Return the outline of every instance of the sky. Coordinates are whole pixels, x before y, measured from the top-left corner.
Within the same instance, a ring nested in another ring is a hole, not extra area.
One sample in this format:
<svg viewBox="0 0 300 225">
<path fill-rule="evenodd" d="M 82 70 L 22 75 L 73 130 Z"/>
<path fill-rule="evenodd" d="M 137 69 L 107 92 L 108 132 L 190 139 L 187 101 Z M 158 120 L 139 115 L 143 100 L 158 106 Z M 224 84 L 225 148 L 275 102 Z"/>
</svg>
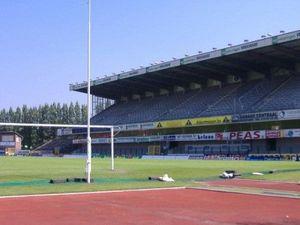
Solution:
<svg viewBox="0 0 300 225">
<path fill-rule="evenodd" d="M 92 5 L 92 78 L 109 75 L 141 66 L 148 66 L 152 63 L 162 60 L 167 61 L 173 57 L 180 58 L 187 54 L 191 55 L 201 51 L 210 51 L 213 47 L 220 48 L 226 47 L 228 43 L 235 44 L 241 44 L 244 39 L 253 40 L 259 39 L 261 35 L 268 33 L 274 35 L 279 34 L 280 29 L 286 32 L 300 29 L 300 1 L 296 0 L 150 0 L 93 0 Z M 83 104 L 86 100 L 86 95 L 69 91 L 69 84 L 84 81 L 87 75 L 87 23 L 88 13 L 87 0 L 0 0 L 0 109 L 25 105 L 34 106 L 55 102 L 66 103 L 78 101 Z"/>
</svg>

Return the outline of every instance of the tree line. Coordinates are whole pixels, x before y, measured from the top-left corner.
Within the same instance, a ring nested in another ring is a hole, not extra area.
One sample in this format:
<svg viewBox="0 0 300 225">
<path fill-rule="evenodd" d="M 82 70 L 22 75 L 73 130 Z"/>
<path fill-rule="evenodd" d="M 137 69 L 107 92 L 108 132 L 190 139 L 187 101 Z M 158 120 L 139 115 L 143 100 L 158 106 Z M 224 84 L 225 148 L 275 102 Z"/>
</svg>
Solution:
<svg viewBox="0 0 300 225">
<path fill-rule="evenodd" d="M 25 105 L 21 107 L 17 107 L 16 109 L 10 108 L 7 110 L 3 108 L 0 112 L 0 122 L 15 123 L 39 123 L 62 124 L 82 124 L 86 123 L 87 115 L 87 105 L 80 105 L 77 101 L 74 105 L 74 103 L 64 104 L 56 103 L 40 105 L 39 107 L 29 107 Z M 14 131 L 18 133 L 23 136 L 23 143 L 22 141 L 23 148 L 32 149 L 52 139 L 56 136 L 56 128 L 49 128 L 27 127 L 0 127 L 0 131 Z"/>
</svg>

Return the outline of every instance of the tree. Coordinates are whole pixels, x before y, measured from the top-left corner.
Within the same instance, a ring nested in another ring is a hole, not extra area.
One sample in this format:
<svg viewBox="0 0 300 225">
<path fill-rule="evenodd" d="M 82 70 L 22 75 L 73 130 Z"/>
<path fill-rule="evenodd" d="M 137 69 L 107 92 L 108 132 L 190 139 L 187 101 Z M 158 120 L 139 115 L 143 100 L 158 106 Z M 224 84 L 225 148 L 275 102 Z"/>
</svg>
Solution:
<svg viewBox="0 0 300 225">
<path fill-rule="evenodd" d="M 75 110 L 73 103 L 71 102 L 70 106 L 69 104 L 68 115 L 68 119 L 70 124 L 75 124 L 76 121 Z"/>
<path fill-rule="evenodd" d="M 82 105 L 81 108 L 81 122 L 80 120 L 81 124 L 86 124 L 87 118 L 87 106 L 86 105 Z"/>
<path fill-rule="evenodd" d="M 4 109 L 0 110 L 0 122 L 28 123 L 39 123 L 62 124 L 81 124 L 86 123 L 87 113 L 87 109 L 85 105 L 80 105 L 77 101 L 76 103 L 65 104 L 64 103 L 62 107 L 60 103 L 45 104 L 38 107 L 29 107 L 26 105 L 24 105 L 15 109 L 11 108 L 10 107 L 8 111 Z M 56 128 L 28 127 L 0 127 L 0 130 L 6 130 L 15 131 L 19 133 L 23 136 L 23 149 L 26 145 L 29 148 L 34 148 L 56 137 Z"/>
<path fill-rule="evenodd" d="M 76 102 L 74 107 L 75 117 L 75 122 L 76 124 L 80 124 L 82 123 L 81 118 L 81 111 L 80 106 L 78 102 Z"/>
</svg>

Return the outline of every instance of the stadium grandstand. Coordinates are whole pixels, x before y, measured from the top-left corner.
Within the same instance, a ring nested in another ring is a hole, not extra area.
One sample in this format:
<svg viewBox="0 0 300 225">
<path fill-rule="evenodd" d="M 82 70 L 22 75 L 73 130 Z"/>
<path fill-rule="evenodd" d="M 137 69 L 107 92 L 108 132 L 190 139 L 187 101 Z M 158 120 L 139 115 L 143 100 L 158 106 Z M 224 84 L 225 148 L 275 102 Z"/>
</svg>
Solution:
<svg viewBox="0 0 300 225">
<path fill-rule="evenodd" d="M 300 153 L 300 31 L 296 31 L 249 42 L 245 40 L 242 44 L 182 58 L 98 79 L 92 81 L 91 91 L 93 98 L 106 99 L 114 103 L 92 117 L 92 124 L 115 125 L 118 132 L 115 138 L 115 156 L 171 155 L 169 156 L 187 155 L 194 158 L 215 155 L 249 157 L 264 154 L 292 157 Z M 65 139 L 67 143 L 61 150 L 68 153 L 85 153 L 85 129 L 65 129 L 59 131 L 58 138 L 48 145 L 44 145 L 45 149 L 57 148 L 54 143 L 63 143 Z M 102 155 L 110 155 L 109 138 L 109 133 L 103 130 L 92 130 L 93 154 Z M 87 83 L 70 84 L 70 90 L 80 92 L 87 93 Z"/>
</svg>

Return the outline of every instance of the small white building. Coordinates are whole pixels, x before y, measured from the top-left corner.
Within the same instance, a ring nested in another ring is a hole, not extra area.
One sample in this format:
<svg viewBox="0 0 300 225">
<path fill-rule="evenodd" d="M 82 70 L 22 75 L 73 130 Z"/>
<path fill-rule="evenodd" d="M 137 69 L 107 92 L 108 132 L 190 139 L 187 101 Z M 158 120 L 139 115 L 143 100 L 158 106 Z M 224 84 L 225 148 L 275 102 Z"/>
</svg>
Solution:
<svg viewBox="0 0 300 225">
<path fill-rule="evenodd" d="M 16 132 L 4 131 L 0 131 L 0 155 L 14 155 L 16 151 L 21 150 L 22 146 L 22 142 L 23 138 L 21 135 Z"/>
</svg>

